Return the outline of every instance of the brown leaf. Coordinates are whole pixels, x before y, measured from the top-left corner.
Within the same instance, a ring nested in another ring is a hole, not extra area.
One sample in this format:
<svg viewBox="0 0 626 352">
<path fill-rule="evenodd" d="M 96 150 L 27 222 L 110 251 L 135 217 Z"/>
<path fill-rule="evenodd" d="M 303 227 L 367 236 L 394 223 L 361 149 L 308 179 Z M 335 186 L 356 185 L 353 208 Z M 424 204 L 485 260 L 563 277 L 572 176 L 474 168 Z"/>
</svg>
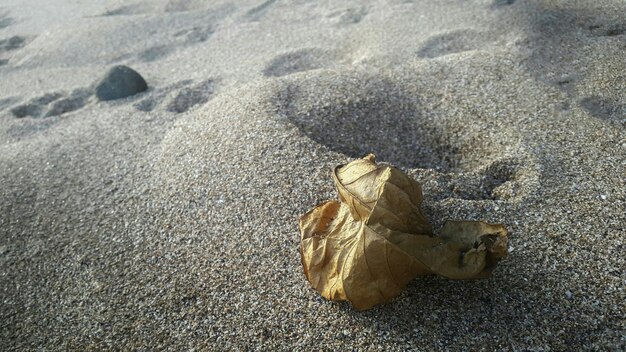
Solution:
<svg viewBox="0 0 626 352">
<path fill-rule="evenodd" d="M 340 201 L 327 201 L 302 216 L 299 223 L 302 237 L 301 244 L 301 257 L 305 275 L 314 288 L 326 298 L 332 300 L 349 300 L 357 310 L 368 309 L 399 295 L 406 284 L 417 276 L 436 274 L 453 279 L 471 279 L 488 277 L 499 260 L 507 254 L 507 231 L 503 226 L 471 221 L 448 221 L 437 238 L 433 236 L 431 226 L 421 211 L 422 193 L 420 185 L 414 180 L 394 167 L 376 165 L 372 153 L 364 158 L 334 169 L 333 177 L 339 194 Z"/>
</svg>

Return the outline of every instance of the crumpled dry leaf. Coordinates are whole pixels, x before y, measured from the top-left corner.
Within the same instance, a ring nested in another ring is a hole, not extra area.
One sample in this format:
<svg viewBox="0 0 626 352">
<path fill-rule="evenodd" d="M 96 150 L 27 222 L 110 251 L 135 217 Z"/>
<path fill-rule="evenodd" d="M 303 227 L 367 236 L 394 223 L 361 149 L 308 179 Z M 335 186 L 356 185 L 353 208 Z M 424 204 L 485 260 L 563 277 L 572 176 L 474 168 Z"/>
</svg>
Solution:
<svg viewBox="0 0 626 352">
<path fill-rule="evenodd" d="M 327 201 L 302 216 L 299 223 L 302 237 L 301 244 L 301 259 L 307 279 L 322 296 L 331 300 L 349 300 L 357 310 L 369 309 L 398 295 L 408 282 L 418 276 L 436 274 L 452 279 L 472 279 L 488 277 L 498 261 L 507 254 L 507 232 L 504 226 L 472 221 L 448 221 L 443 227 L 439 236 L 433 236 L 431 226 L 421 211 L 422 193 L 420 184 L 394 167 L 376 165 L 374 155 L 369 156 L 335 168 L 333 176 L 341 201 Z"/>
</svg>

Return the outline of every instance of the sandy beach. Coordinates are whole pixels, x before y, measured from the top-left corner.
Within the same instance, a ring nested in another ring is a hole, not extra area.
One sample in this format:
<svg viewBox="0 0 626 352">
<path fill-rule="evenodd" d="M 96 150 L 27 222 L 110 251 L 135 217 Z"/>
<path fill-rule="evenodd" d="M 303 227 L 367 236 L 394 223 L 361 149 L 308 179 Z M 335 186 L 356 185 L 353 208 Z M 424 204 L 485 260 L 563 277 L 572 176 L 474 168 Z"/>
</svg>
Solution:
<svg viewBox="0 0 626 352">
<path fill-rule="evenodd" d="M 583 350 L 624 351 L 626 347 L 626 3 L 622 0 L 399 0 L 373 1 L 243 0 L 239 1 L 165 0 L 131 1 L 5 0 L 0 3 L 0 345 L 2 350 L 171 350 L 574 351 Z M 437 277 L 417 278 L 394 301 L 360 313 L 347 303 L 326 301 L 305 279 L 300 258 L 298 217 L 325 200 L 338 198 L 330 174 L 333 167 L 370 154 L 403 170 L 423 185 L 423 211 L 436 230 L 447 220 L 478 220 L 504 224 L 509 231 L 509 254 L 487 280 L 455 281 Z M 115 66 L 127 66 L 143 77 L 148 87 L 118 99 L 105 99 L 101 89 Z"/>
</svg>

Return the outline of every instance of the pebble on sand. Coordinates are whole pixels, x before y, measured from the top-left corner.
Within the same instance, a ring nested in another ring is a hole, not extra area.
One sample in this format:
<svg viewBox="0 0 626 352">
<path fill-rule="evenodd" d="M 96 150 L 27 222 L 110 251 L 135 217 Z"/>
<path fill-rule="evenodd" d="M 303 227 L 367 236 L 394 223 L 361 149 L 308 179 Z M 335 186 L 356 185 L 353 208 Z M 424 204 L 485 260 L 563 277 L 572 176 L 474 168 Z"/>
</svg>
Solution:
<svg viewBox="0 0 626 352">
<path fill-rule="evenodd" d="M 102 80 L 98 84 L 96 88 L 96 95 L 98 99 L 102 101 L 113 100 L 128 97 L 147 90 L 147 84 L 141 75 L 129 67 L 121 65 L 117 65 L 110 69 Z"/>
</svg>

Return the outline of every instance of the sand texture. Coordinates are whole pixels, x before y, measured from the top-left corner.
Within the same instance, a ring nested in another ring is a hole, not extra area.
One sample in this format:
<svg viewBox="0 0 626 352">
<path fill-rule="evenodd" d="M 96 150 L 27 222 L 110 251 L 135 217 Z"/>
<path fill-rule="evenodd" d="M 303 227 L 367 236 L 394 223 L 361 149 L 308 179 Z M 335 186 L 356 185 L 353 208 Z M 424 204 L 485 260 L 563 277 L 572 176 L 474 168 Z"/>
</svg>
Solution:
<svg viewBox="0 0 626 352">
<path fill-rule="evenodd" d="M 558 351 L 626 349 L 626 5 L 623 0 L 439 0 L 339 1 L 275 0 L 217 1 L 183 0 L 132 1 L 6 0 L 0 2 L 0 345 L 2 350 L 348 350 L 415 351 L 464 350 Z M 330 169 L 371 152 L 406 172 L 424 185 L 424 212 L 437 231 L 445 220 L 483 220 L 508 226 L 511 252 L 487 281 L 454 281 L 433 277 L 417 279 L 393 302 L 360 313 L 346 303 L 326 302 L 305 280 L 299 254 L 298 217 L 323 201 L 336 198 Z M 130 67 L 146 79 L 148 90 L 122 99 L 99 101 L 94 87 L 116 64 Z"/>
</svg>

